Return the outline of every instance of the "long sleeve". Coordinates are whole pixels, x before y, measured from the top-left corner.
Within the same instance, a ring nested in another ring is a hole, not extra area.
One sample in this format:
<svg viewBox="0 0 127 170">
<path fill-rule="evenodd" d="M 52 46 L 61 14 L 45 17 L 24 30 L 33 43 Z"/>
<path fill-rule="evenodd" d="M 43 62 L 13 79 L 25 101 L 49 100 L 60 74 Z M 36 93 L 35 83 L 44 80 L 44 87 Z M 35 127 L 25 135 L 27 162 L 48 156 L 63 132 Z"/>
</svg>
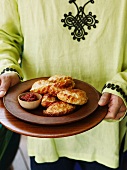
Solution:
<svg viewBox="0 0 127 170">
<path fill-rule="evenodd" d="M 2 73 L 8 71 L 16 71 L 21 76 L 23 76 L 19 65 L 20 58 L 22 51 L 23 38 L 22 35 L 20 27 L 20 19 L 18 13 L 18 8 L 17 4 L 15 0 L 1 0 L 0 3 L 0 72 Z"/>
<path fill-rule="evenodd" d="M 117 95 L 123 99 L 126 106 L 127 106 L 127 70 L 126 70 L 122 72 L 120 72 L 113 77 L 113 79 L 107 82 L 104 87 L 103 92 L 107 92 Z"/>
</svg>

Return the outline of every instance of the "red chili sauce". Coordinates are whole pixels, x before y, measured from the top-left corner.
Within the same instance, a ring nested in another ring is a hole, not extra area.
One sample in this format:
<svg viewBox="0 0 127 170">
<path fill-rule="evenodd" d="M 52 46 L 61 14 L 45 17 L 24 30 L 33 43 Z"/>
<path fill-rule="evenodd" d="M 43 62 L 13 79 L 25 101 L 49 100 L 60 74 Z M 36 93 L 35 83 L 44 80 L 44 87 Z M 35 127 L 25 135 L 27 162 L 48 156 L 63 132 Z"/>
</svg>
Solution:
<svg viewBox="0 0 127 170">
<path fill-rule="evenodd" d="M 31 101 L 35 101 L 38 100 L 37 96 L 33 93 L 28 93 L 23 95 L 19 98 L 24 101 L 29 101 L 27 102 Z"/>
</svg>

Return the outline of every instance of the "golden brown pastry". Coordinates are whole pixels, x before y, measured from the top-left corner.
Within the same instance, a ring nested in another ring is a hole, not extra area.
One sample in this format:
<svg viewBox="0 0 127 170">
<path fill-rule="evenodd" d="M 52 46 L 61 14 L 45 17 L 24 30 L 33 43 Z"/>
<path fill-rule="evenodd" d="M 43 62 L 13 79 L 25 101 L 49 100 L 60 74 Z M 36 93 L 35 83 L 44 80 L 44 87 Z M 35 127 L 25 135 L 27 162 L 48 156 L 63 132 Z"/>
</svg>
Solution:
<svg viewBox="0 0 127 170">
<path fill-rule="evenodd" d="M 59 102 L 56 102 L 50 105 L 47 109 L 43 111 L 43 114 L 49 116 L 61 116 L 69 113 L 73 111 L 76 107 L 73 105 L 66 103 L 62 101 L 57 101 Z"/>
<path fill-rule="evenodd" d="M 61 75 L 53 75 L 55 76 L 51 76 L 48 80 L 49 81 L 55 84 L 53 85 L 60 88 L 74 88 L 75 84 L 74 79 L 73 81 L 72 77 Z"/>
<path fill-rule="evenodd" d="M 44 107 L 48 107 L 52 104 L 57 101 L 57 98 L 53 96 L 52 96 L 49 94 L 44 94 L 42 98 L 41 105 Z"/>
<path fill-rule="evenodd" d="M 48 90 L 48 93 L 53 96 L 57 96 L 58 93 L 62 90 L 64 89 L 59 87 L 58 87 L 53 84 L 53 85 L 50 86 Z"/>
<path fill-rule="evenodd" d="M 73 104 L 78 105 L 82 105 L 86 103 L 88 99 L 87 95 L 86 95 L 85 91 L 78 89 L 64 89 L 66 90 L 61 90 L 57 95 L 58 99 L 60 99 L 62 101 Z"/>
<path fill-rule="evenodd" d="M 60 75 L 55 75 L 53 76 L 52 76 L 47 80 L 54 83 L 56 83 L 60 81 L 68 79 L 73 80 L 72 77 L 68 76 Z"/>
<path fill-rule="evenodd" d="M 47 109 L 43 111 L 44 116 L 45 115 L 52 116 L 59 116 L 67 114 L 73 111 L 77 106 L 77 105 L 81 105 L 85 104 L 88 100 L 88 98 L 85 92 L 85 91 L 78 89 L 74 89 L 75 85 L 75 83 L 72 77 L 62 75 L 54 75 L 56 76 L 52 76 L 46 80 L 39 80 L 34 83 L 33 84 L 30 90 L 30 91 L 35 92 L 42 94 L 43 94 L 41 105 Z"/>
<path fill-rule="evenodd" d="M 30 91 L 35 92 L 42 94 L 44 94 L 48 93 L 49 89 L 51 86 L 52 84 L 53 86 L 53 83 L 48 81 L 49 80 L 39 80 L 34 83 L 33 84 L 30 90 Z"/>
</svg>

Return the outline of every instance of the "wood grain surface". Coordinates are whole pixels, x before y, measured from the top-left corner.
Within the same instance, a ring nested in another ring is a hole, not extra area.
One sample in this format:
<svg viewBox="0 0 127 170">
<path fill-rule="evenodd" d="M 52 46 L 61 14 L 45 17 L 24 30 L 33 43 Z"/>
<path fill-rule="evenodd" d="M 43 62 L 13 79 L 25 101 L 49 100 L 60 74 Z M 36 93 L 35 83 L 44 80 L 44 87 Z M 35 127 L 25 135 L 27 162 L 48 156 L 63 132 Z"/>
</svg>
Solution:
<svg viewBox="0 0 127 170">
<path fill-rule="evenodd" d="M 3 101 L 3 99 L 0 99 L 0 118 L 1 124 L 7 128 L 17 133 L 28 136 L 43 138 L 54 138 L 71 136 L 77 134 L 84 132 L 92 128 L 93 128 L 101 122 L 104 118 L 107 112 L 107 106 L 103 107 L 99 107 L 91 114 L 85 118 L 75 122 L 67 124 L 59 125 L 54 126 L 54 125 L 49 126 L 45 125 L 36 124 L 21 120 L 22 119 L 17 118 L 8 112 L 4 106 Z"/>
</svg>

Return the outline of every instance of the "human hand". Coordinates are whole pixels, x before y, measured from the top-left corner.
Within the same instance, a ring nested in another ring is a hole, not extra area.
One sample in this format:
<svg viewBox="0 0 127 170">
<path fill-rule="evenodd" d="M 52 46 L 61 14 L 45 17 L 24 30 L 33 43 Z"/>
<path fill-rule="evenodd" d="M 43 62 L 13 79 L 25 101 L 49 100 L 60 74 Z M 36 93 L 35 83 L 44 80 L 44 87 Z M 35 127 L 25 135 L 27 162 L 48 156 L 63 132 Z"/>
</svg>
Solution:
<svg viewBox="0 0 127 170">
<path fill-rule="evenodd" d="M 120 99 L 120 97 L 113 94 L 111 94 L 106 92 L 104 93 L 103 93 L 98 103 L 101 107 L 102 106 L 108 105 L 108 112 L 105 118 L 106 119 L 111 119 L 118 120 L 122 117 L 123 117 L 125 113 L 127 108 L 126 107 L 122 99 L 121 97 Z"/>
<path fill-rule="evenodd" d="M 17 74 L 18 73 L 3 73 L 5 74 L 1 74 L 0 77 L 0 98 L 4 96 L 8 90 L 9 88 L 9 87 L 13 86 L 18 83 L 20 82 L 20 80 Z"/>
</svg>

